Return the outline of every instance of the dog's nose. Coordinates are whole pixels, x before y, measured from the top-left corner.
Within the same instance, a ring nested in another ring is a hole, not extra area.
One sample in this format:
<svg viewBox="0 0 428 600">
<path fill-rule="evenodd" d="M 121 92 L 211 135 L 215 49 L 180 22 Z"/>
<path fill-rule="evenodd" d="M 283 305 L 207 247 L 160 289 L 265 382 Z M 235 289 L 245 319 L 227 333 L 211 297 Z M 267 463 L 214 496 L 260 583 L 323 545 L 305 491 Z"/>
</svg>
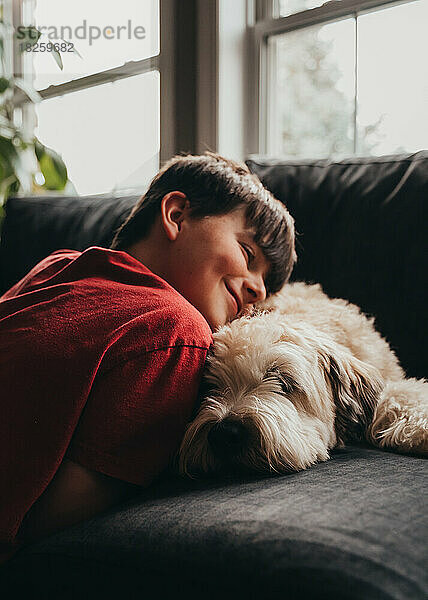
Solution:
<svg viewBox="0 0 428 600">
<path fill-rule="evenodd" d="M 242 422 L 234 419 L 224 419 L 213 426 L 208 435 L 208 441 L 213 451 L 219 455 L 234 455 L 242 448 L 248 436 L 248 430 Z"/>
</svg>

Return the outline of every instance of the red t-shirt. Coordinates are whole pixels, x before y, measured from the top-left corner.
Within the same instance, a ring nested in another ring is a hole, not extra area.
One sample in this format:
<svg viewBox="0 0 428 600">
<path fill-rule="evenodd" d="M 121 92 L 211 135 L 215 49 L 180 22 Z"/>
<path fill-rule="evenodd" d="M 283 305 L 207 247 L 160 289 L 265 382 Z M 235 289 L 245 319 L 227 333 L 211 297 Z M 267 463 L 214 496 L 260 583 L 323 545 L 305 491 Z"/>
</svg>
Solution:
<svg viewBox="0 0 428 600">
<path fill-rule="evenodd" d="M 168 464 L 177 449 L 194 406 L 203 368 L 212 337 L 209 325 L 201 314 L 171 286 L 126 252 L 93 247 L 85 251 L 59 250 L 42 261 L 25 277 L 0 298 L 0 561 L 11 555 L 17 543 L 15 537 L 24 516 L 50 483 L 65 456 L 91 469 L 138 485 L 147 486 Z"/>
</svg>

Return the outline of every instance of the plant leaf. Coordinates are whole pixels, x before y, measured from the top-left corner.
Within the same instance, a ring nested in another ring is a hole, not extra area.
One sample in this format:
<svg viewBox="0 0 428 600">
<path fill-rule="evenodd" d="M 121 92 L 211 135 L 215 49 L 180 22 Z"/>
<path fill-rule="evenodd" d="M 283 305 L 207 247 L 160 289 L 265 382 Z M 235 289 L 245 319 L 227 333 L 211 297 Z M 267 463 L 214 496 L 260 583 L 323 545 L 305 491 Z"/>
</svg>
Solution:
<svg viewBox="0 0 428 600">
<path fill-rule="evenodd" d="M 11 139 L 9 139 L 3 136 L 0 136 L 0 153 L 3 164 L 9 172 L 10 174 L 14 174 L 20 185 L 25 192 L 28 188 L 29 180 L 29 174 L 24 166 L 17 148 Z"/>
<path fill-rule="evenodd" d="M 4 57 L 3 56 L 4 46 L 4 40 L 6 36 L 6 28 L 3 22 L 1 20 L 0 22 L 0 58 Z"/>
<path fill-rule="evenodd" d="M 34 143 L 36 155 L 40 168 L 45 180 L 43 187 L 50 190 L 60 190 L 64 189 L 68 179 L 66 167 L 60 155 L 53 150 L 43 145 L 39 140 L 35 139 Z"/>
<path fill-rule="evenodd" d="M 57 64 L 62 71 L 63 69 L 63 63 L 62 58 L 60 52 L 56 50 L 53 48 L 50 53 Z"/>
<path fill-rule="evenodd" d="M 45 146 L 36 138 L 34 138 L 34 145 L 36 157 L 39 162 L 45 151 Z"/>
<path fill-rule="evenodd" d="M 73 44 L 73 49 L 71 50 L 75 53 L 83 60 L 83 56 L 80 53 L 75 47 Z"/>
<path fill-rule="evenodd" d="M 4 77 L 0 77 L 0 94 L 3 93 L 10 87 L 10 80 Z"/>
<path fill-rule="evenodd" d="M 73 42 L 73 45 L 72 52 L 76 54 L 82 59 L 83 59 L 82 55 L 79 52 L 75 47 Z M 62 38 L 61 37 L 61 41 L 65 43 L 70 43 Z"/>
<path fill-rule="evenodd" d="M 20 25 L 14 35 L 15 41 L 23 53 L 25 50 L 25 46 L 30 43 L 32 47 L 37 43 L 39 39 L 42 34 L 37 28 L 33 26 L 29 26 L 25 27 Z"/>
<path fill-rule="evenodd" d="M 0 135 L 0 157 L 3 164 L 5 166 L 10 170 L 13 169 L 13 166 L 17 152 L 16 148 L 13 143 L 10 139 Z"/>
</svg>

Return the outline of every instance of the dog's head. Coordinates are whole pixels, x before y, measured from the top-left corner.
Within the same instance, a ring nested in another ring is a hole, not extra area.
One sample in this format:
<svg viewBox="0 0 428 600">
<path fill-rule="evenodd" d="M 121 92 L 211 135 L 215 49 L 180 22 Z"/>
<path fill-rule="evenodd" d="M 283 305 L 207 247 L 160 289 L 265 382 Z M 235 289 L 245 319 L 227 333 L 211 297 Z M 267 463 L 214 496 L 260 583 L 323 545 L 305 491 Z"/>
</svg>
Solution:
<svg viewBox="0 0 428 600">
<path fill-rule="evenodd" d="M 329 449 L 348 436 L 358 435 L 364 429 L 380 389 L 380 380 L 376 371 L 352 357 L 345 349 L 309 325 L 288 318 L 275 312 L 258 312 L 253 315 L 240 318 L 218 330 L 214 335 L 213 351 L 208 358 L 202 389 L 205 393 L 197 415 L 187 428 L 178 456 L 179 468 L 182 473 L 191 476 L 218 472 L 246 470 L 273 473 L 304 469 L 319 460 L 327 460 Z"/>
</svg>

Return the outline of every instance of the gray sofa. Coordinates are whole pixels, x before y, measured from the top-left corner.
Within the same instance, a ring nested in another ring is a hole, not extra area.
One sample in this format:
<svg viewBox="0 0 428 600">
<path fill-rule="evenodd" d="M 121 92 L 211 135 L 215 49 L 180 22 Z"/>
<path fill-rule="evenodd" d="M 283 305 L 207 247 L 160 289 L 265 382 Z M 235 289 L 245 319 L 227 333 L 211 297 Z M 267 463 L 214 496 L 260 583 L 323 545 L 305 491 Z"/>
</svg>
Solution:
<svg viewBox="0 0 428 600">
<path fill-rule="evenodd" d="M 425 505 L 428 464 L 424 458 L 387 453 L 362 445 L 335 451 L 331 460 L 303 472 L 268 478 L 258 476 L 227 480 L 187 481 L 167 471 L 152 487 L 113 510 L 22 550 L 0 570 L 0 590 L 5 598 L 59 599 L 80 598 L 234 598 L 424 600 L 428 597 L 427 562 L 428 522 Z M 299 260 L 292 278 L 321 283 L 328 295 L 348 298 L 376 317 L 377 326 L 394 348 L 409 376 L 427 377 L 427 293 L 428 151 L 412 155 L 332 161 L 277 161 L 254 157 L 247 164 L 288 207 L 296 221 Z M 0 248 L 1 292 L 8 288 L 44 256 L 61 247 L 82 249 L 91 245 L 108 245 L 117 226 L 129 211 L 136 197 L 116 198 L 107 196 L 87 198 L 12 198 L 8 203 Z"/>
</svg>

